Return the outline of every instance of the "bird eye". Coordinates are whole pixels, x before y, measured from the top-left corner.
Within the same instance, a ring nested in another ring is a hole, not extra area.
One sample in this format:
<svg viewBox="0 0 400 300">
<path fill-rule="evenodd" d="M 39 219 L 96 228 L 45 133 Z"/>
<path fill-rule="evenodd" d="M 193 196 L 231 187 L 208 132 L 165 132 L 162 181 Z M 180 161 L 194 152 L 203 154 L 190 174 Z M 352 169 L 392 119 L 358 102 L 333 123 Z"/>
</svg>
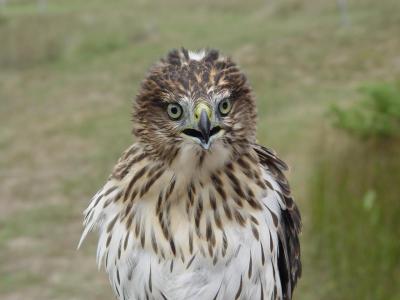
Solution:
<svg viewBox="0 0 400 300">
<path fill-rule="evenodd" d="M 176 103 L 170 103 L 167 108 L 167 112 L 169 116 L 172 120 L 178 120 L 182 115 L 182 109 L 180 105 Z"/>
<path fill-rule="evenodd" d="M 220 114 L 223 116 L 227 115 L 230 111 L 232 106 L 231 105 L 231 101 L 230 103 L 229 99 L 224 99 L 219 103 L 218 107 Z"/>
</svg>

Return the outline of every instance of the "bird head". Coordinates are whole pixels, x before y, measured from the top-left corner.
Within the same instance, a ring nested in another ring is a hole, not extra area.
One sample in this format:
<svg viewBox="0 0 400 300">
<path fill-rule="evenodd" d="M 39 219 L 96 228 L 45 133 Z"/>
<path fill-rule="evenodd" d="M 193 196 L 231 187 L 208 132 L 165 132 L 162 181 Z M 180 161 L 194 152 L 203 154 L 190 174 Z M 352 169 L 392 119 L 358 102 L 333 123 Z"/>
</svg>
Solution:
<svg viewBox="0 0 400 300">
<path fill-rule="evenodd" d="M 222 56 L 215 50 L 203 50 L 197 53 L 181 49 L 171 51 L 167 56 L 150 69 L 149 73 L 143 82 L 134 104 L 134 134 L 150 151 L 154 151 L 158 156 L 167 158 L 185 147 L 196 153 L 209 153 L 223 148 L 233 155 L 239 155 L 255 140 L 256 122 L 256 109 L 255 102 L 245 76 L 231 59 Z"/>
</svg>

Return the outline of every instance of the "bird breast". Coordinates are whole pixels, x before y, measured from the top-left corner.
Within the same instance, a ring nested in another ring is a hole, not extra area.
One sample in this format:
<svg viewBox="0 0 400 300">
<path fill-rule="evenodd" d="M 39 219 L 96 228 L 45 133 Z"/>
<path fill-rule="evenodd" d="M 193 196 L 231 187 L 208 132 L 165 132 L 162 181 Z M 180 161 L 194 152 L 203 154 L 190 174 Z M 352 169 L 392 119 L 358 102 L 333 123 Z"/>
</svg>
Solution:
<svg viewBox="0 0 400 300">
<path fill-rule="evenodd" d="M 119 170 L 119 176 L 111 177 L 104 187 L 97 193 L 86 211 L 84 237 L 91 228 L 97 227 L 100 233 L 97 255 L 99 266 L 104 262 L 115 292 L 121 299 L 231 299 L 271 298 L 280 294 L 280 285 L 277 273 L 277 256 L 278 246 L 277 227 L 279 215 L 279 196 L 264 183 L 267 177 L 271 182 L 272 177 L 262 171 L 250 155 L 240 158 L 237 162 L 225 164 L 221 167 L 199 172 L 199 176 L 191 176 L 183 170 L 179 173 L 173 168 L 168 168 L 146 157 L 139 151 L 134 151 L 123 162 L 128 171 Z M 189 168 L 193 168 L 193 160 L 188 164 Z M 181 159 L 185 159 L 184 152 Z"/>
</svg>

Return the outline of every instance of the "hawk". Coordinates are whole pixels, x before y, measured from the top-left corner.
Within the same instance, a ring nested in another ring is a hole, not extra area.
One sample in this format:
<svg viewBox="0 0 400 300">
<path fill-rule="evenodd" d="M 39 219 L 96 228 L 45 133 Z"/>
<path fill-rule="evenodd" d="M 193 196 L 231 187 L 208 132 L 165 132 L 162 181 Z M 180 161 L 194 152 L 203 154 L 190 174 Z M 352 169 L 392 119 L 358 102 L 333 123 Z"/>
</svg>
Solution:
<svg viewBox="0 0 400 300">
<path fill-rule="evenodd" d="M 245 76 L 231 59 L 221 55 L 215 50 L 192 52 L 182 48 L 171 52 L 151 69 L 142 84 L 134 102 L 133 131 L 136 141 L 123 153 L 108 180 L 92 199 L 84 214 L 84 229 L 79 246 L 93 228 L 99 232 L 97 259 L 99 267 L 104 263 L 112 287 L 118 299 L 173 299 L 292 299 L 292 294 L 301 270 L 299 235 L 301 227 L 300 213 L 290 193 L 288 182 L 284 175 L 287 166 L 273 151 L 256 143 L 256 108 L 254 96 Z"/>
</svg>

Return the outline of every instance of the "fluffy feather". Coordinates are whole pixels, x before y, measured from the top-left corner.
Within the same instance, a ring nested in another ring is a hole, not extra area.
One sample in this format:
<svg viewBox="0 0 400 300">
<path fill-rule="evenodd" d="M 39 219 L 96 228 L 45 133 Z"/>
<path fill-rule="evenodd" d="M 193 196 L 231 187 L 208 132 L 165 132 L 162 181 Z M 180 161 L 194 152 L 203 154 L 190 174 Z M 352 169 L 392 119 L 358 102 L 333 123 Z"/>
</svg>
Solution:
<svg viewBox="0 0 400 300">
<path fill-rule="evenodd" d="M 179 51 L 173 51 L 150 71 L 135 102 L 134 131 L 138 141 L 123 154 L 106 184 L 94 196 L 85 212 L 84 229 L 79 247 L 89 231 L 96 229 L 99 233 L 97 260 L 99 267 L 104 264 L 114 291 L 119 299 L 291 299 L 294 287 L 301 272 L 299 236 L 301 223 L 299 211 L 290 195 L 290 189 L 283 172 L 287 166 L 272 151 L 255 143 L 255 103 L 245 77 L 230 59 L 222 57 L 214 50 L 204 51 L 196 55 L 183 49 Z M 169 103 L 176 99 L 187 102 L 189 108 L 200 99 L 206 99 L 215 107 L 222 97 L 230 97 L 233 107 L 229 115 L 220 119 L 224 133 L 214 140 L 208 151 L 180 137 L 177 125 L 166 117 L 164 103 Z"/>
</svg>

